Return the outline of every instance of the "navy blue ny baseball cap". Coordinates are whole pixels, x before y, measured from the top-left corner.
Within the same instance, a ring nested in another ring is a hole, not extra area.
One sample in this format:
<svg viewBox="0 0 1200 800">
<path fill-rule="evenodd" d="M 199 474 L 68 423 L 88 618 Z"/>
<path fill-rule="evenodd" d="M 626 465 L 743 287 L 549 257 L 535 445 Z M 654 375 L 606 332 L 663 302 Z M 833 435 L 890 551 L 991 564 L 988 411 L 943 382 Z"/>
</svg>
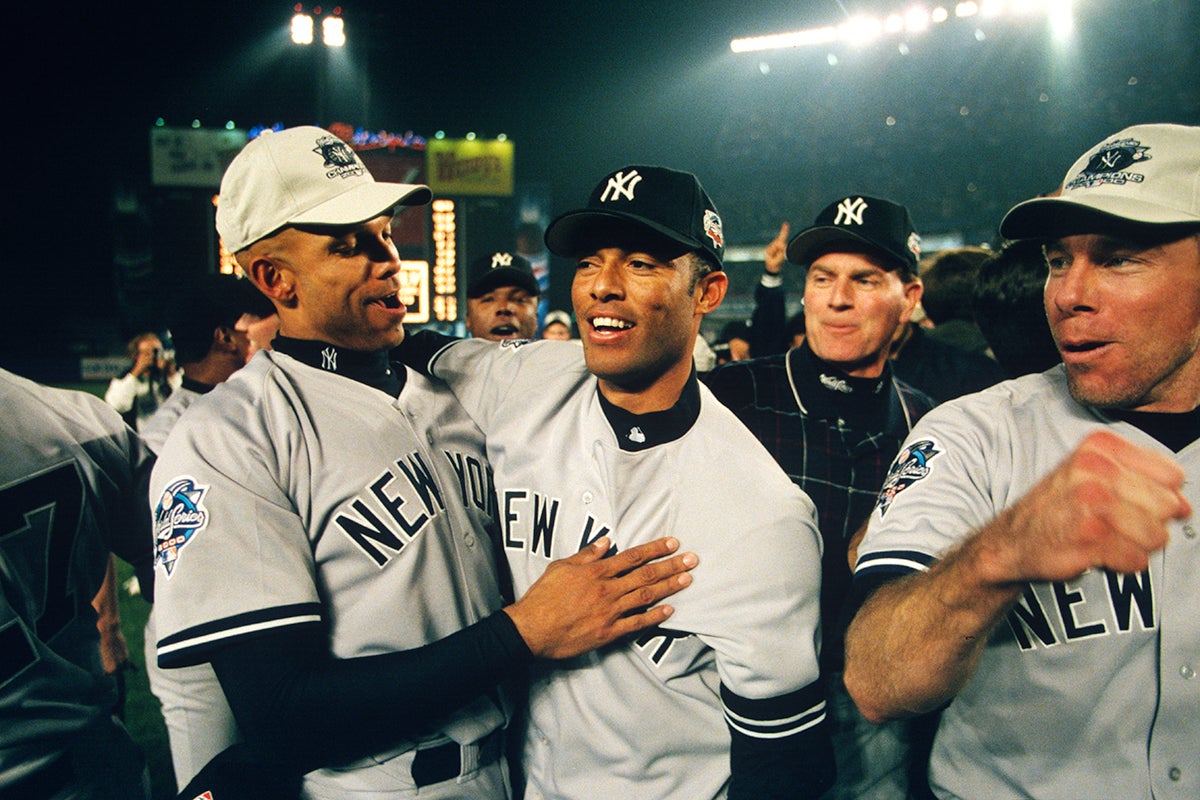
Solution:
<svg viewBox="0 0 1200 800">
<path fill-rule="evenodd" d="M 596 185 L 585 208 L 565 213 L 551 222 L 545 233 L 545 244 L 553 254 L 571 258 L 612 244 L 622 238 L 635 237 L 659 248 L 662 256 L 673 258 L 697 249 L 708 254 L 719 268 L 722 264 L 725 248 L 721 217 L 695 174 L 657 166 L 632 165 L 612 172 Z"/>
<path fill-rule="evenodd" d="M 910 275 L 916 275 L 920 256 L 920 240 L 907 208 L 889 200 L 863 195 L 850 195 L 830 204 L 819 213 L 813 225 L 801 231 L 788 242 L 786 256 L 789 262 L 804 266 L 809 266 L 817 253 L 829 251 L 832 244 L 844 242 L 868 246 L 899 262 Z"/>
<path fill-rule="evenodd" d="M 520 255 L 509 251 L 496 251 L 472 260 L 470 268 L 470 282 L 467 288 L 467 298 L 477 298 L 502 286 L 511 286 L 520 287 L 533 296 L 539 295 L 540 288 L 529 261 Z"/>
</svg>

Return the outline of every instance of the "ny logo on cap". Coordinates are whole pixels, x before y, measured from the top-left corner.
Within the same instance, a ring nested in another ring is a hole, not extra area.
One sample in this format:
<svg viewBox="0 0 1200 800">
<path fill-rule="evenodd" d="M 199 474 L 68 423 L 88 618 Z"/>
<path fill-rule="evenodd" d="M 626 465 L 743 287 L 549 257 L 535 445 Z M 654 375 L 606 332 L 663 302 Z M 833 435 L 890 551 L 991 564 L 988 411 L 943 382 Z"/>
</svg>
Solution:
<svg viewBox="0 0 1200 800">
<path fill-rule="evenodd" d="M 511 253 L 503 252 L 498 252 L 493 254 L 491 262 L 491 269 L 494 269 L 502 267 L 510 267 L 513 262 L 513 257 Z"/>
<path fill-rule="evenodd" d="M 858 198 L 846 198 L 838 204 L 837 213 L 834 222 L 835 225 L 851 224 L 863 225 L 863 213 L 867 207 L 867 203 L 860 197 Z"/>
<path fill-rule="evenodd" d="M 332 168 L 325 174 L 328 179 L 339 176 L 346 177 L 363 174 L 364 168 L 358 160 L 353 150 L 344 142 L 338 139 L 326 136 L 317 140 L 317 146 L 312 150 L 324 159 L 323 166 Z"/>
<path fill-rule="evenodd" d="M 642 181 L 642 177 L 635 169 L 626 175 L 624 172 L 618 172 L 609 178 L 608 182 L 600 198 L 600 202 L 605 202 L 622 198 L 632 201 L 634 197 L 634 189 L 638 182 Z"/>
<path fill-rule="evenodd" d="M 1140 141 L 1131 138 L 1109 142 L 1103 145 L 1100 150 L 1091 156 L 1087 164 L 1076 177 L 1065 184 L 1064 190 L 1069 190 L 1107 185 L 1123 185 L 1127 183 L 1142 183 L 1146 176 L 1140 173 L 1124 171 L 1136 164 L 1142 163 L 1152 158 L 1147 151 L 1151 148 L 1142 145 Z"/>
</svg>

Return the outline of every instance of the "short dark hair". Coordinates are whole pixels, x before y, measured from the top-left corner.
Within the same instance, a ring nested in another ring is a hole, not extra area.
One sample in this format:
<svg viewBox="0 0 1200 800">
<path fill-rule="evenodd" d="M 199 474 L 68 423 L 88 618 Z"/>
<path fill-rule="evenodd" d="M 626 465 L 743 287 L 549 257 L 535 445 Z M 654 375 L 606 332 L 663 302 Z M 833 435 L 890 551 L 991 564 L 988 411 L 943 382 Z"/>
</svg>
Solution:
<svg viewBox="0 0 1200 800">
<path fill-rule="evenodd" d="M 972 321 L 972 297 L 980 266 L 993 256 L 993 252 L 977 247 L 961 247 L 940 251 L 929 257 L 919 268 L 923 286 L 921 304 L 927 316 L 935 325 L 954 320 Z"/>
<path fill-rule="evenodd" d="M 1043 371 L 1060 362 L 1061 358 L 1052 336 L 1046 316 L 1043 298 L 1047 272 L 1043 251 L 1044 239 L 1008 241 L 989 259 L 979 266 L 971 303 L 975 319 L 999 364 L 1013 377 Z"/>
<path fill-rule="evenodd" d="M 265 318 L 275 313 L 274 305 L 248 280 L 239 278 L 231 274 L 206 274 L 183 279 L 168 301 L 166 319 L 175 350 L 176 362 L 183 365 L 200 361 L 210 352 L 213 333 L 219 327 L 232 328 L 243 313 Z"/>
</svg>

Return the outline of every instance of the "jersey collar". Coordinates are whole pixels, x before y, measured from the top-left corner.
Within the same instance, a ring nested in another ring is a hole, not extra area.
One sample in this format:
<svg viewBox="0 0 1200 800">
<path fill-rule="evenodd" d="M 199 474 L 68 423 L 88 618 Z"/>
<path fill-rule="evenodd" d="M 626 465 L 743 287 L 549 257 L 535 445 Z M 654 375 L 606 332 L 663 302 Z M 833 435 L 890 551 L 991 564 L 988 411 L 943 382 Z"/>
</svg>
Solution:
<svg viewBox="0 0 1200 800">
<path fill-rule="evenodd" d="M 597 394 L 602 409 L 616 437 L 621 450 L 632 452 L 641 451 L 679 439 L 691 428 L 699 416 L 700 406 L 699 383 L 694 368 L 675 405 L 666 410 L 637 414 L 632 413 L 613 404 L 604 397 L 597 386 Z"/>
<path fill-rule="evenodd" d="M 789 351 L 787 356 L 797 395 L 804 411 L 814 418 L 827 420 L 859 430 L 884 430 L 887 425 L 893 383 L 890 363 L 885 365 L 880 376 L 872 378 L 852 377 L 816 356 L 806 341 Z"/>
<path fill-rule="evenodd" d="M 391 363 L 388 350 L 366 352 L 350 350 L 317 340 L 304 340 L 278 335 L 272 342 L 272 348 L 314 368 L 341 375 L 385 392 L 396 398 L 404 386 L 406 372 Z"/>
</svg>

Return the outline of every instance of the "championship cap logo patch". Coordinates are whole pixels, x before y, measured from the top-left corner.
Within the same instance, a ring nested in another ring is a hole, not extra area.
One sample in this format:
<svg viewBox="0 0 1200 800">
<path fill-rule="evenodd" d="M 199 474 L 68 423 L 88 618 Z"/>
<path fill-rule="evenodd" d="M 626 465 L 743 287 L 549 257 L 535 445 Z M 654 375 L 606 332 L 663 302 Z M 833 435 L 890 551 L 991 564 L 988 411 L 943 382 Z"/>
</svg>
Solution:
<svg viewBox="0 0 1200 800">
<path fill-rule="evenodd" d="M 181 477 L 169 484 L 164 491 L 154 512 L 155 560 L 163 566 L 169 579 L 182 549 L 200 531 L 206 527 L 208 520 L 207 513 L 203 506 L 203 499 L 209 487 L 198 486 L 191 477 Z"/>
<path fill-rule="evenodd" d="M 1105 143 L 1089 160 L 1078 175 L 1064 186 L 1064 190 L 1095 187 L 1107 184 L 1122 185 L 1128 182 L 1139 183 L 1146 179 L 1142 173 L 1124 172 L 1131 166 L 1150 160 L 1149 147 L 1141 145 L 1140 140 L 1129 138 Z"/>
<path fill-rule="evenodd" d="M 317 140 L 317 146 L 312 150 L 324 159 L 324 167 L 330 168 L 326 173 L 327 178 L 341 177 L 345 178 L 364 174 L 365 169 L 349 145 L 336 137 L 324 136 Z"/>
<path fill-rule="evenodd" d="M 930 473 L 929 462 L 941 452 L 932 440 L 919 440 L 900 452 L 890 468 L 877 502 L 877 506 L 881 517 L 884 516 L 897 495 Z"/>
</svg>

